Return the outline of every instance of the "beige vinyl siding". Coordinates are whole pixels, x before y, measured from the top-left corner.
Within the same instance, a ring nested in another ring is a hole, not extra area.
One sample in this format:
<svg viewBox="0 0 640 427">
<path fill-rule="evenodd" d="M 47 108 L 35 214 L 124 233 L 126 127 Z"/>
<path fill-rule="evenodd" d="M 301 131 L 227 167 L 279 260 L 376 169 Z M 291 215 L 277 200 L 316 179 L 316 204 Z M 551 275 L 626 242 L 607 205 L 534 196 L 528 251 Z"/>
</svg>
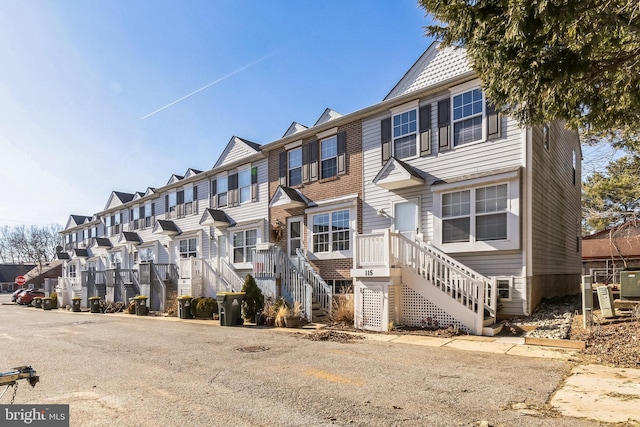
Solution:
<svg viewBox="0 0 640 427">
<path fill-rule="evenodd" d="M 217 161 L 214 167 L 217 168 L 232 164 L 237 161 L 241 160 L 250 156 L 256 154 L 256 150 L 246 144 L 240 140 L 234 137 L 229 143 L 220 157 Z"/>
<path fill-rule="evenodd" d="M 544 149 L 542 127 L 532 128 L 532 154 L 531 183 L 532 234 L 531 238 L 532 256 L 532 275 L 570 274 L 581 274 L 581 252 L 576 250 L 576 239 L 580 232 L 581 204 L 581 194 L 580 147 L 577 133 L 566 129 L 561 122 L 557 121 L 550 124 L 550 150 Z M 573 155 L 575 151 L 577 158 L 576 184 L 573 183 Z"/>
</svg>

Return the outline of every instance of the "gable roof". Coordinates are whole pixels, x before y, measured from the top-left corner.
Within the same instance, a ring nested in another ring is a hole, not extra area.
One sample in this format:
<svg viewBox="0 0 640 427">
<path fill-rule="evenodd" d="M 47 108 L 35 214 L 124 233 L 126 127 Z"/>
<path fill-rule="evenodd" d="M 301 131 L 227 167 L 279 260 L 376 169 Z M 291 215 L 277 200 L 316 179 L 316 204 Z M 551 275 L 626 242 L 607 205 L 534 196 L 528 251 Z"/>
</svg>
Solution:
<svg viewBox="0 0 640 427">
<path fill-rule="evenodd" d="M 640 258 L 640 221 L 634 221 L 632 220 L 613 228 L 604 230 L 594 234 L 582 238 L 582 255 L 583 259 L 620 259 L 621 257 L 630 258 Z"/>
<path fill-rule="evenodd" d="M 304 130 L 308 129 L 308 127 L 299 123 L 294 121 L 288 128 L 285 133 L 284 132 L 283 138 L 300 132 Z"/>
<path fill-rule="evenodd" d="M 168 181 L 166 185 L 170 185 L 175 183 L 185 178 L 183 176 L 175 174 L 172 174 Z"/>
<path fill-rule="evenodd" d="M 318 119 L 314 125 L 315 126 L 325 123 L 343 116 L 342 114 L 335 111 L 329 108 L 326 108 L 324 112 L 322 114 Z"/>
<path fill-rule="evenodd" d="M 255 154 L 261 151 L 262 147 L 261 145 L 236 136 L 232 136 L 214 165 L 213 168 L 215 168 L 235 162 L 235 161 Z"/>
<path fill-rule="evenodd" d="M 90 256 L 88 250 L 86 249 L 76 248 L 75 250 L 74 248 L 74 253 L 75 257 L 78 257 L 87 258 Z"/>
<path fill-rule="evenodd" d="M 104 247 L 111 248 L 112 246 L 111 242 L 109 238 L 101 237 L 96 237 L 94 246 L 99 247 Z"/>
<path fill-rule="evenodd" d="M 467 58 L 465 49 L 461 47 L 441 47 L 440 43 L 437 41 L 431 44 L 427 49 L 394 87 L 384 99 L 386 100 L 434 85 L 473 71 Z"/>
<path fill-rule="evenodd" d="M 23 276 L 35 267 L 35 264 L 0 264 L 0 283 L 14 283 L 17 276 Z"/>
<path fill-rule="evenodd" d="M 92 220 L 92 217 L 80 215 L 77 215 L 71 214 L 64 229 L 65 230 L 76 227 Z"/>
<path fill-rule="evenodd" d="M 181 232 L 174 222 L 169 220 L 157 220 L 155 226 L 154 224 L 153 233 L 155 234 L 176 235 L 181 233 Z"/>
<path fill-rule="evenodd" d="M 132 193 L 128 193 L 113 191 L 110 196 L 104 209 L 104 210 L 108 210 L 111 208 L 119 206 L 128 202 L 132 200 L 136 195 Z"/>
<path fill-rule="evenodd" d="M 142 241 L 137 233 L 135 232 L 123 231 L 125 232 L 122 232 L 119 238 L 119 243 L 141 243 Z"/>
</svg>

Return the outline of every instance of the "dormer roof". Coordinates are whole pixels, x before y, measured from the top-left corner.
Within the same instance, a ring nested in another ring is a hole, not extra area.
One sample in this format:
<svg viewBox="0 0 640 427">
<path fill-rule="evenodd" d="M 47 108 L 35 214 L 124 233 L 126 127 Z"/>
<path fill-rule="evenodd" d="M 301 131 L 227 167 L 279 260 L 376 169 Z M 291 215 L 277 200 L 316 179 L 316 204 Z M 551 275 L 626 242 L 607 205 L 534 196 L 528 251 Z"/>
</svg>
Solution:
<svg viewBox="0 0 640 427">
<path fill-rule="evenodd" d="M 343 116 L 342 114 L 335 111 L 329 108 L 326 108 L 324 112 L 322 114 L 318 119 L 314 125 L 315 126 L 325 123 Z"/>
<path fill-rule="evenodd" d="M 389 190 L 393 190 L 411 187 L 420 185 L 424 185 L 425 181 L 423 177 L 419 174 L 417 170 L 410 165 L 400 160 L 393 157 L 390 157 L 389 159 L 381 169 L 373 180 L 372 182 L 379 187 Z"/>
<path fill-rule="evenodd" d="M 243 158 L 248 157 L 261 151 L 261 145 L 236 136 L 233 136 L 229 141 L 222 153 L 212 168 L 217 168 L 236 161 Z"/>
</svg>

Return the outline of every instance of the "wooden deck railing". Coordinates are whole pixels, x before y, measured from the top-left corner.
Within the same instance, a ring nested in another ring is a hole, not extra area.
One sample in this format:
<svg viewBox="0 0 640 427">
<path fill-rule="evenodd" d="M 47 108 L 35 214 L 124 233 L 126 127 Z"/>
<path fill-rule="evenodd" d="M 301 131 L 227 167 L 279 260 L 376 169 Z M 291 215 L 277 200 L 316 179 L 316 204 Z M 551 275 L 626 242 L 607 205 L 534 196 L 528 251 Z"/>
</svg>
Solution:
<svg viewBox="0 0 640 427">
<path fill-rule="evenodd" d="M 330 315 L 332 308 L 332 290 L 328 285 L 316 271 L 307 259 L 301 249 L 296 249 L 298 271 L 303 275 L 307 282 L 311 285 L 313 292 L 313 299 L 320 304 L 321 308 Z"/>
</svg>

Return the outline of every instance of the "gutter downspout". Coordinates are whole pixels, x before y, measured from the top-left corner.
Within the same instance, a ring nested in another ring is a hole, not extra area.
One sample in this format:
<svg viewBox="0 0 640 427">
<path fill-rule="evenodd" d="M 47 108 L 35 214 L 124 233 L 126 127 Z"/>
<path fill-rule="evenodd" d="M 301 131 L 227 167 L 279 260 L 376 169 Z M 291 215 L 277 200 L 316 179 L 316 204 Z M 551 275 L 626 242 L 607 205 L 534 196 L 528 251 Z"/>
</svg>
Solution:
<svg viewBox="0 0 640 427">
<path fill-rule="evenodd" d="M 524 215 L 523 220 L 523 259 L 524 263 L 523 272 L 526 290 L 525 294 L 526 296 L 523 302 L 523 313 L 528 317 L 531 313 L 532 288 L 533 256 L 533 244 L 532 240 L 533 234 L 533 205 L 532 201 L 533 197 L 532 193 L 533 181 L 533 158 L 532 129 L 528 127 L 523 130 L 523 150 L 525 158 L 524 164 L 525 170 L 523 186 L 523 191 L 524 195 L 523 200 L 523 209 Z"/>
</svg>

